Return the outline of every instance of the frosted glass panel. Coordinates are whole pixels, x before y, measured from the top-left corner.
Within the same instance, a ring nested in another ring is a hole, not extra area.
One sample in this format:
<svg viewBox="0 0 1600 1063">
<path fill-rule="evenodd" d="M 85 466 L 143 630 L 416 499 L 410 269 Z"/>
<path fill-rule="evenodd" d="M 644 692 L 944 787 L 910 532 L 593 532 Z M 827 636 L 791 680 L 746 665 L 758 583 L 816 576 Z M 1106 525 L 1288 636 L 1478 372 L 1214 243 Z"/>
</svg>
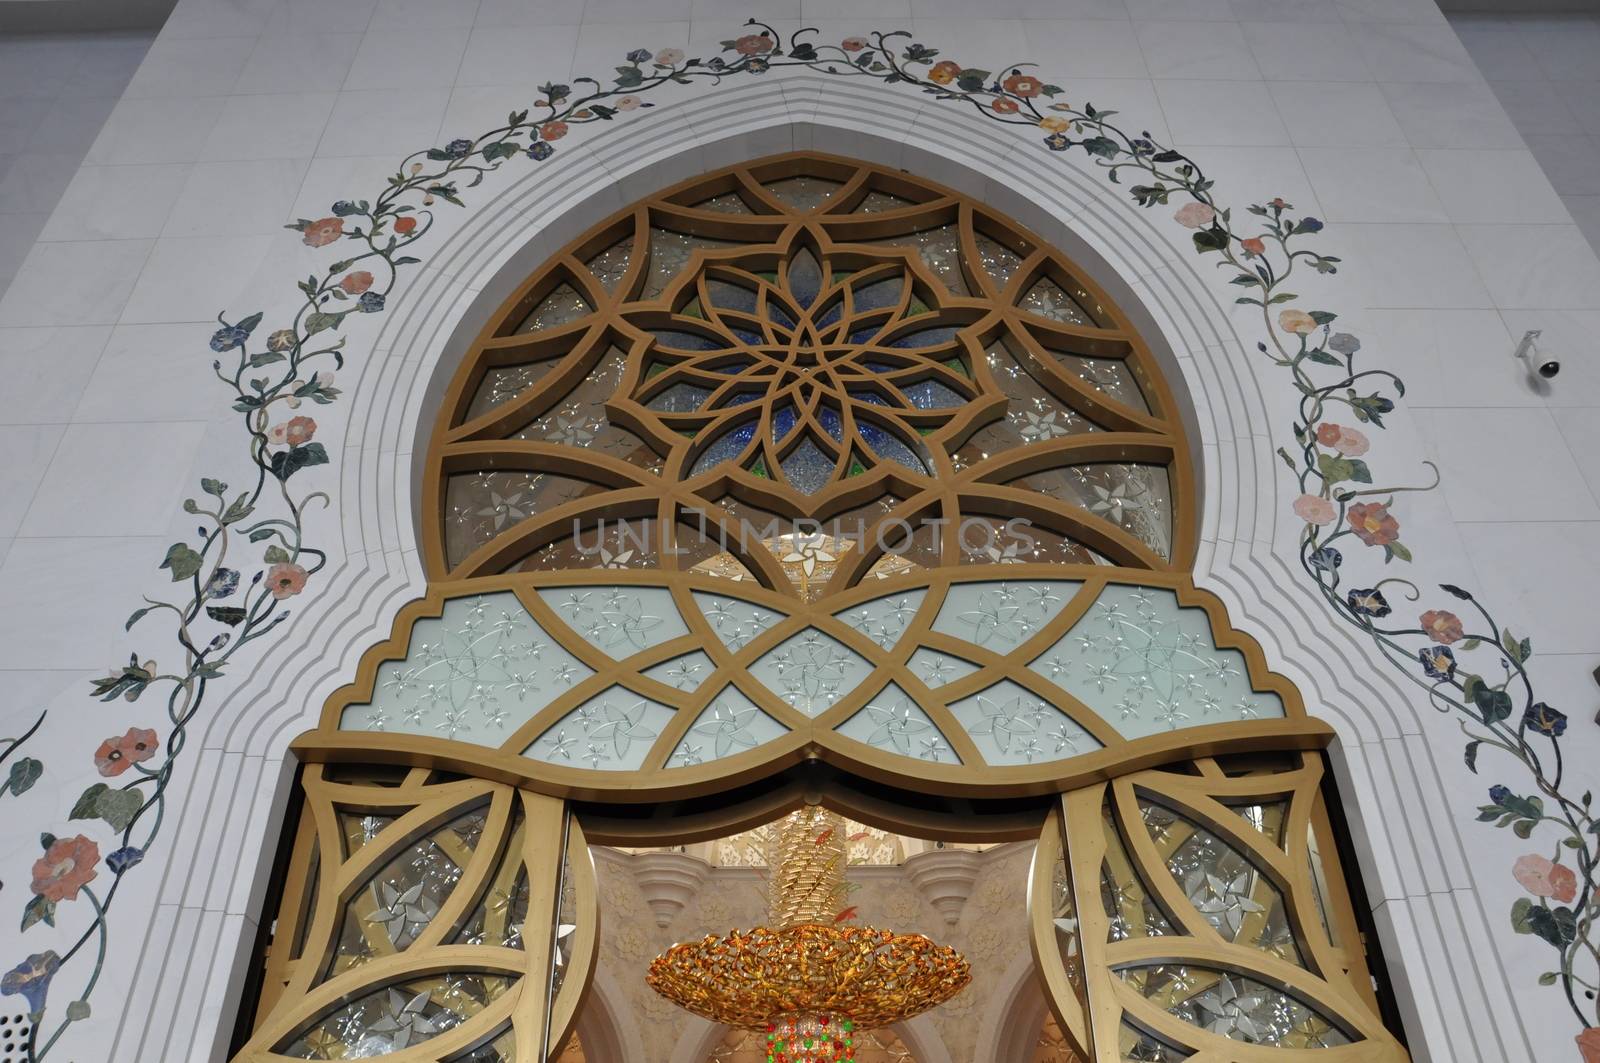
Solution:
<svg viewBox="0 0 1600 1063">
<path fill-rule="evenodd" d="M 1078 724 L 1033 693 L 1007 679 L 978 694 L 951 704 L 951 710 L 974 741 L 986 762 L 998 765 L 1021 764 L 1067 758 L 1099 748 L 1100 744 Z"/>
<path fill-rule="evenodd" d="M 916 590 L 873 600 L 834 615 L 871 639 L 885 650 L 892 648 L 900 639 L 917 614 L 926 596 L 926 591 Z"/>
<path fill-rule="evenodd" d="M 554 611 L 587 641 L 610 656 L 621 659 L 688 633 L 668 590 L 652 587 L 590 586 L 541 590 L 539 595 Z"/>
<path fill-rule="evenodd" d="M 701 714 L 670 758 L 669 767 L 689 766 L 741 753 L 781 737 L 789 730 L 756 706 L 741 692 L 729 685 Z"/>
<path fill-rule="evenodd" d="M 773 610 L 738 599 L 703 593 L 695 593 L 694 598 L 715 633 L 730 650 L 736 651 L 743 648 L 749 641 L 781 617 Z"/>
<path fill-rule="evenodd" d="M 495 747 L 546 705 L 593 672 L 551 639 L 509 591 L 447 601 L 441 617 L 419 620 L 412 630 L 406 658 L 380 664 L 372 703 L 347 706 L 341 717 L 340 729 L 431 735 Z"/>
<path fill-rule="evenodd" d="M 1247 719 L 1283 717 L 1285 709 L 1277 695 L 1251 690 L 1244 658 L 1238 651 L 1216 647 L 1207 613 L 1198 608 L 1181 608 L 1173 591 L 1111 584 L 1073 629 L 1030 664 L 1031 669 L 1067 690 L 1130 739 L 1182 728 Z"/>
<path fill-rule="evenodd" d="M 1178 1018 L 1216 1034 L 1248 1043 L 1280 1046 L 1286 1048 L 1324 1048 L 1351 1043 L 1348 1036 L 1331 1024 L 1326 1017 L 1298 998 L 1243 975 L 1193 965 L 1165 964 L 1121 969 L 1117 974 L 1141 995 L 1158 1002 Z"/>
<path fill-rule="evenodd" d="M 675 689 L 686 691 L 695 689 L 712 674 L 715 666 L 703 652 L 695 651 L 646 670 L 643 674 Z"/>
<path fill-rule="evenodd" d="M 963 659 L 921 647 L 907 661 L 913 673 L 924 683 L 930 687 L 937 687 L 970 674 L 977 670 L 977 666 Z"/>
<path fill-rule="evenodd" d="M 902 689 L 891 683 L 865 707 L 837 729 L 838 733 L 884 751 L 940 763 L 957 764 L 960 760 L 935 724 Z"/>
<path fill-rule="evenodd" d="M 756 661 L 749 670 L 755 677 L 792 707 L 809 716 L 816 716 L 853 691 L 873 670 L 868 662 L 836 640 L 810 627 L 788 639 Z"/>
<path fill-rule="evenodd" d="M 523 754 L 529 758 L 555 764 L 577 766 L 600 770 L 635 770 L 641 766 L 651 745 L 673 714 L 673 709 L 636 694 L 621 686 L 614 686 L 576 708 L 543 733 Z"/>
<path fill-rule="evenodd" d="M 1034 580 L 953 584 L 933 625 L 934 630 L 969 641 L 997 652 L 1007 652 L 1024 642 L 1057 615 L 1082 586 L 1079 582 Z"/>
</svg>

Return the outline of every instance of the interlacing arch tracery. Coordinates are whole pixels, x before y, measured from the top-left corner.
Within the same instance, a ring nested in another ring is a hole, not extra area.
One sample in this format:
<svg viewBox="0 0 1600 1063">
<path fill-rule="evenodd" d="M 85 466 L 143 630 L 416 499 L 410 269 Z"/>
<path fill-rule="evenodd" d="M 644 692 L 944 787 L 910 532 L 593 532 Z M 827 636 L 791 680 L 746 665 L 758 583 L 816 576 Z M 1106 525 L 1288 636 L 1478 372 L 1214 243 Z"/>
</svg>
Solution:
<svg viewBox="0 0 1600 1063">
<path fill-rule="evenodd" d="M 622 809 L 701 801 L 814 766 L 929 799 L 1035 801 L 1009 836 L 1042 832 L 1031 888 L 1034 949 L 1063 1053 L 1087 1060 L 1268 1060 L 1311 1048 L 1324 1060 L 1406 1058 L 1379 1019 L 1320 787 L 1328 729 L 1189 575 L 1196 537 L 1194 476 L 1172 398 L 1147 347 L 1108 297 L 1058 252 L 980 203 L 908 175 L 833 157 L 801 153 L 731 168 L 680 185 L 621 212 L 567 246 L 515 292 L 471 347 L 445 397 L 424 473 L 423 550 L 431 582 L 295 748 L 305 761 L 304 802 L 254 1026 L 239 1058 L 545 1061 L 567 1042 L 596 953 L 599 912 L 586 838 L 631 845 Z M 754 826 L 755 813 L 728 812 L 726 827 Z M 898 815 L 881 801 L 869 811 L 893 827 Z"/>
</svg>

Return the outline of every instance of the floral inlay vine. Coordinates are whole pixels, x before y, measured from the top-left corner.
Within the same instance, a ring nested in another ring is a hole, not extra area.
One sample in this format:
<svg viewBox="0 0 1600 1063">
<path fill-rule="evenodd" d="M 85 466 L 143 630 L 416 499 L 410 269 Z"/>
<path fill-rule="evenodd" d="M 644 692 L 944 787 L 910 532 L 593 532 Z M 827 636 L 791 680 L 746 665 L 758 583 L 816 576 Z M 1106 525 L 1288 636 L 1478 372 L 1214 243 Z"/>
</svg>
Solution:
<svg viewBox="0 0 1600 1063">
<path fill-rule="evenodd" d="M 300 490 L 296 474 L 331 461 L 312 416 L 294 411 L 337 402 L 345 341 L 337 335 L 349 315 L 383 312 L 401 269 L 421 263 L 409 250 L 430 231 L 435 204 L 462 205 L 461 194 L 512 158 L 547 161 L 574 126 L 613 120 L 653 105 L 642 96 L 661 86 L 765 73 L 774 66 L 797 66 L 917 89 L 940 101 L 967 105 L 993 120 L 1040 131 L 1049 152 L 1081 151 L 1133 197 L 1142 208 L 1181 202 L 1174 220 L 1193 230 L 1194 250 L 1228 270 L 1242 303 L 1259 307 L 1265 332 L 1258 353 L 1284 370 L 1301 398 L 1293 446 L 1279 450 L 1303 492 L 1293 507 L 1306 524 L 1300 547 L 1303 567 L 1333 612 L 1368 635 L 1464 731 L 1466 764 L 1474 770 L 1485 747 L 1508 757 L 1518 774 L 1491 787 L 1478 818 L 1547 846 L 1518 860 L 1513 874 L 1529 893 L 1509 913 L 1513 930 L 1545 940 L 1554 951 L 1553 968 L 1540 982 L 1560 987 L 1582 1029 L 1577 1040 L 1586 1057 L 1600 1052 L 1595 996 L 1600 970 L 1595 938 L 1597 830 L 1589 793 L 1570 795 L 1560 743 L 1567 717 L 1537 698 L 1528 667 L 1532 643 L 1506 629 L 1468 590 L 1446 585 L 1469 619 L 1433 604 L 1412 625 L 1389 624 L 1388 586 L 1420 601 L 1421 591 L 1402 578 L 1352 580 L 1343 569 L 1352 538 L 1389 561 L 1410 559 L 1393 506 L 1400 487 L 1376 487 L 1365 432 L 1342 420 L 1381 429 L 1404 385 L 1392 372 L 1356 367 L 1359 338 L 1333 329 L 1336 313 L 1296 308 L 1291 277 L 1337 271 L 1338 260 L 1307 245 L 1324 226 L 1280 198 L 1250 206 L 1241 216 L 1218 206 L 1202 168 L 1145 133 L 1129 134 L 1110 122 L 1115 112 L 1070 104 L 1025 64 L 1000 70 L 965 65 L 895 30 L 819 46 L 809 28 L 783 40 L 754 20 L 715 57 L 689 59 L 680 49 L 632 50 L 606 83 L 590 78 L 540 86 L 537 112 L 518 110 L 499 128 L 409 156 L 376 196 L 337 201 L 328 216 L 295 223 L 305 245 L 345 249 L 321 274 L 298 282 L 302 306 L 264 331 L 262 312 L 220 322 L 211 342 L 214 372 L 230 393 L 250 474 L 242 490 L 210 477 L 183 509 L 200 520 L 193 538 L 173 544 L 160 564 L 180 592 L 171 600 L 151 600 L 129 617 L 128 628 L 149 616 L 171 619 L 173 641 L 166 666 L 137 654 L 93 685 L 95 697 L 136 701 L 154 688 L 164 698 L 166 740 L 140 727 L 87 753 L 107 779 L 134 773 L 128 782 L 86 788 L 63 818 L 100 823 L 111 834 L 110 853 L 84 834 L 65 839 L 45 832 L 21 926 L 55 925 L 63 901 L 83 927 L 62 954 L 49 948 L 20 960 L 0 981 L 0 993 L 22 996 L 30 1010 L 29 1056 L 43 1059 L 70 1025 L 86 1019 L 110 942 L 109 921 L 123 879 L 161 838 L 167 791 L 210 684 L 227 676 L 234 653 L 273 630 L 326 563 L 325 553 L 307 541 L 307 513 L 330 500 L 323 491 Z M 45 1024 L 47 993 L 71 971 L 75 993 L 53 1024 Z M 44 768 L 27 757 L 15 764 L 5 787 L 20 794 Z M 1470 653 L 1488 664 L 1473 670 L 1457 655 Z"/>
</svg>

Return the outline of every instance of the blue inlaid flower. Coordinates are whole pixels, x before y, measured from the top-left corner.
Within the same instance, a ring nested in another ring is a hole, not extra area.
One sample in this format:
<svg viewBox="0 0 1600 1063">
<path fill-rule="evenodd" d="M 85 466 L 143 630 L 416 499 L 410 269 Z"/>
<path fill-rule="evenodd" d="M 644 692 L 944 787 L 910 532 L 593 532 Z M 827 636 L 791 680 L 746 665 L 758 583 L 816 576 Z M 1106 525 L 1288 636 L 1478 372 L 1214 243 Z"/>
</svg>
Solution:
<svg viewBox="0 0 1600 1063">
<path fill-rule="evenodd" d="M 225 598 L 236 591 L 240 580 L 240 574 L 237 570 L 226 568 L 218 568 L 206 583 L 203 592 L 205 597 L 212 599 Z"/>
<path fill-rule="evenodd" d="M 1419 650 L 1419 657 L 1424 671 L 1429 677 L 1439 680 L 1446 680 L 1453 677 L 1457 664 L 1452 651 L 1445 646 L 1435 646 Z"/>
<path fill-rule="evenodd" d="M 747 61 L 746 68 L 749 72 L 757 74 L 765 73 L 769 69 L 770 64 L 767 60 L 753 57 Z"/>
<path fill-rule="evenodd" d="M 527 153 L 529 157 L 536 161 L 542 161 L 549 158 L 554 152 L 553 146 L 542 140 L 534 142 L 528 149 Z"/>
<path fill-rule="evenodd" d="M 364 313 L 374 313 L 384 310 L 385 296 L 379 293 L 368 291 L 361 296 L 357 303 L 357 309 Z"/>
<path fill-rule="evenodd" d="M 144 857 L 144 851 L 136 847 L 126 846 L 113 851 L 105 857 L 105 864 L 113 874 L 119 875 L 142 861 Z"/>
<path fill-rule="evenodd" d="M 1347 355 L 1353 355 L 1361 349 L 1361 344 L 1358 338 L 1349 333 L 1341 332 L 1332 335 L 1327 342 L 1327 348 L 1337 353 Z"/>
<path fill-rule="evenodd" d="M 1509 788 L 1503 785 L 1493 785 L 1489 790 L 1489 795 L 1492 802 L 1498 805 L 1511 796 L 1511 792 Z"/>
<path fill-rule="evenodd" d="M 1567 716 L 1542 702 L 1538 702 L 1528 707 L 1524 715 L 1523 724 L 1526 728 L 1551 737 L 1559 737 L 1565 732 L 1567 725 Z"/>
<path fill-rule="evenodd" d="M 1306 216 L 1299 221 L 1296 227 L 1300 232 L 1307 233 L 1313 233 L 1320 232 L 1324 227 L 1324 223 L 1312 216 Z"/>
<path fill-rule="evenodd" d="M 458 138 L 449 142 L 444 150 L 446 154 L 452 158 L 464 158 L 472 152 L 473 146 L 473 141 L 465 138 Z"/>
<path fill-rule="evenodd" d="M 236 325 L 225 325 L 215 332 L 210 341 L 210 348 L 214 351 L 220 353 L 243 346 L 248 340 L 250 334 L 248 330 Z"/>
<path fill-rule="evenodd" d="M 349 216 L 363 212 L 357 204 L 347 200 L 335 201 L 331 208 L 333 214 L 340 217 Z"/>
<path fill-rule="evenodd" d="M 1064 133 L 1056 132 L 1044 138 L 1044 142 L 1052 151 L 1063 151 L 1071 147 L 1072 141 Z"/>
<path fill-rule="evenodd" d="M 1335 572 L 1342 563 L 1342 554 L 1337 548 L 1329 547 L 1322 547 L 1313 552 L 1308 559 L 1314 568 L 1328 572 Z"/>
<path fill-rule="evenodd" d="M 21 995 L 28 1002 L 31 1014 L 37 1016 L 43 1011 L 46 997 L 50 983 L 60 966 L 60 958 L 53 950 L 32 955 L 0 978 L 0 995 Z"/>
<path fill-rule="evenodd" d="M 1389 615 L 1392 609 L 1379 589 L 1353 589 L 1348 592 L 1346 600 L 1350 609 L 1358 615 L 1379 618 Z"/>
<path fill-rule="evenodd" d="M 636 49 L 628 52 L 626 57 L 629 62 L 634 63 L 642 63 L 651 60 L 653 52 L 647 49 Z"/>
</svg>

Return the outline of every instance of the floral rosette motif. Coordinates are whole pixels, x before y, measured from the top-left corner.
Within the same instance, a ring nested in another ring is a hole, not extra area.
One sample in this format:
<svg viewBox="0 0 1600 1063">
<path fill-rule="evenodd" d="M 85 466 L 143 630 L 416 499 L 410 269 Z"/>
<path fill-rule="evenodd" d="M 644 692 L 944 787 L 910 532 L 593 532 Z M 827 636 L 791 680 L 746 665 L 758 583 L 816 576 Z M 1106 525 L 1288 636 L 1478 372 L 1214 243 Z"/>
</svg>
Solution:
<svg viewBox="0 0 1600 1063">
<path fill-rule="evenodd" d="M 794 515 L 813 515 L 847 487 L 859 494 L 870 486 L 917 490 L 939 471 L 934 457 L 963 425 L 1004 408 L 970 327 L 982 311 L 941 306 L 942 287 L 920 276 L 907 253 L 890 256 L 827 252 L 796 240 L 789 248 L 745 255 L 708 257 L 701 270 L 680 279 L 671 295 L 685 303 L 664 325 L 655 311 L 635 311 L 629 318 L 648 339 L 648 355 L 635 354 L 614 409 L 666 444 L 683 435 L 694 438 L 680 469 L 667 469 L 666 477 L 702 485 L 709 476 L 733 477 L 755 487 L 777 485 L 803 500 Z"/>
</svg>

